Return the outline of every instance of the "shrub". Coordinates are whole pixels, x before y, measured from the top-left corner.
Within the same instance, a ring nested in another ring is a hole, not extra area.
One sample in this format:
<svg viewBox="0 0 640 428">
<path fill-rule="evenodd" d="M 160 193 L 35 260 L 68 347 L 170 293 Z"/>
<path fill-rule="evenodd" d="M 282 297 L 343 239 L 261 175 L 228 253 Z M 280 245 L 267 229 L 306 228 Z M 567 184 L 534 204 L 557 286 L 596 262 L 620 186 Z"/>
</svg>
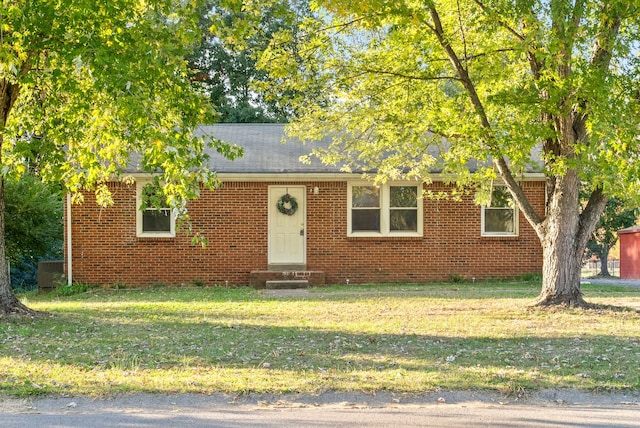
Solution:
<svg viewBox="0 0 640 428">
<path fill-rule="evenodd" d="M 85 293 L 86 292 L 93 287 L 87 284 L 81 283 L 75 283 L 75 282 L 71 284 L 64 283 L 57 286 L 54 293 L 61 296 L 69 296 L 77 294 Z"/>
<path fill-rule="evenodd" d="M 453 283 L 461 283 L 465 281 L 464 277 L 458 274 L 450 274 L 449 277 L 449 281 Z"/>
</svg>

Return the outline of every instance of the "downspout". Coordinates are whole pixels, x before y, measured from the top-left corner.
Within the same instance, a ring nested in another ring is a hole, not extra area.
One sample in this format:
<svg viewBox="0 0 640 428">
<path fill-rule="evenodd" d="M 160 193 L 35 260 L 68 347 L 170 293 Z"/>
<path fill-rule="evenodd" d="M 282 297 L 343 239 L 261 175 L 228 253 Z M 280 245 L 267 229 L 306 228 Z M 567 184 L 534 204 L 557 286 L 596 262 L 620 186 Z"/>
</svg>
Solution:
<svg viewBox="0 0 640 428">
<path fill-rule="evenodd" d="M 67 252 L 66 250 L 67 258 L 67 283 L 69 286 L 72 285 L 73 278 L 72 271 L 72 222 L 71 218 L 72 212 L 71 205 L 72 205 L 70 192 L 66 194 L 67 211 L 66 220 L 67 238 Z"/>
</svg>

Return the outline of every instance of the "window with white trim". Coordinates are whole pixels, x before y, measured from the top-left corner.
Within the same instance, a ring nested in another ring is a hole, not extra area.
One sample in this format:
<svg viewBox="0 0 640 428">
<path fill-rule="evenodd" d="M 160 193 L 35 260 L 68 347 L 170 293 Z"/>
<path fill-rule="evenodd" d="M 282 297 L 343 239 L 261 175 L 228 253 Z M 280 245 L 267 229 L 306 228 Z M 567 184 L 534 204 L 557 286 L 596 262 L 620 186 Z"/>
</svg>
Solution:
<svg viewBox="0 0 640 428">
<path fill-rule="evenodd" d="M 518 211 L 514 200 L 508 190 L 505 186 L 494 186 L 492 190 L 491 201 L 489 206 L 482 207 L 482 236 L 516 236 L 518 233 Z"/>
<path fill-rule="evenodd" d="M 167 206 L 166 201 L 159 188 L 158 188 L 152 182 L 137 182 L 137 236 L 142 237 L 175 237 L 175 219 L 172 210 Z"/>
<path fill-rule="evenodd" d="M 348 183 L 348 236 L 422 236 L 423 229 L 422 224 L 422 208 L 420 186 L 413 184 L 393 183 L 376 186 L 368 182 Z"/>
</svg>

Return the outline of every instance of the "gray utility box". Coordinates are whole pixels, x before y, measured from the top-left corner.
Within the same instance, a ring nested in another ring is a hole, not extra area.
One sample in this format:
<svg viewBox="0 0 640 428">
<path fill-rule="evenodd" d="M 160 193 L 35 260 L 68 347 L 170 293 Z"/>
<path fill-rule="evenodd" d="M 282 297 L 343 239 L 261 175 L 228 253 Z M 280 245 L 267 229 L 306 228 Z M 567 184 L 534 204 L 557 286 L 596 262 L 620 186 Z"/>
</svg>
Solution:
<svg viewBox="0 0 640 428">
<path fill-rule="evenodd" d="M 52 261 L 40 261 L 38 264 L 38 272 L 37 276 L 38 284 L 39 291 L 50 291 L 54 289 L 56 285 L 56 281 L 64 275 L 64 260 L 54 260 Z"/>
</svg>

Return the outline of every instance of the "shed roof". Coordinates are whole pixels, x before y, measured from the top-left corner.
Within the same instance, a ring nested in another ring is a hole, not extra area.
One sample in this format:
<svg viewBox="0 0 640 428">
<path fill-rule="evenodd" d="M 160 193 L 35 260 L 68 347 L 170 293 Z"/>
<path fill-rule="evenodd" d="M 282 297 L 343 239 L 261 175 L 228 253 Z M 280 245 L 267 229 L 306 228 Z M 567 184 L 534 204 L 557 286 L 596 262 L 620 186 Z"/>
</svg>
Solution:
<svg viewBox="0 0 640 428">
<path fill-rule="evenodd" d="M 617 232 L 619 235 L 622 234 L 639 233 L 640 231 L 640 226 L 636 226 L 633 226 L 619 230 Z"/>
</svg>

